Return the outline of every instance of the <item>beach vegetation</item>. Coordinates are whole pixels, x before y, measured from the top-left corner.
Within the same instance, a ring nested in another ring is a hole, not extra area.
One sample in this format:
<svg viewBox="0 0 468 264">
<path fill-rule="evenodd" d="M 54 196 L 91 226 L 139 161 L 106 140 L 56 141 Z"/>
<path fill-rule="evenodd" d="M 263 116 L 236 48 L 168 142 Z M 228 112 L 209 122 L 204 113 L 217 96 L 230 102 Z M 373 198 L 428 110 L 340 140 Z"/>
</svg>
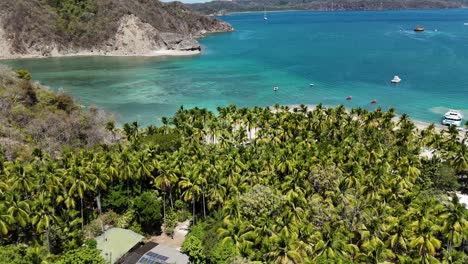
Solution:
<svg viewBox="0 0 468 264">
<path fill-rule="evenodd" d="M 85 144 L 81 140 L 90 138 L 87 134 L 73 138 L 80 143 L 52 152 L 45 146 L 23 139 L 21 144 L 34 146 L 29 155 L 14 157 L 3 153 L 0 157 L 0 243 L 11 260 L 25 251 L 34 261 L 51 260 L 66 263 L 80 259 L 92 259 L 99 263 L 103 261 L 88 241 L 112 226 L 127 228 L 148 236 L 172 231 L 178 221 L 190 219 L 191 226 L 182 248 L 193 263 L 413 263 L 467 263 L 468 213 L 454 192 L 463 192 L 468 168 L 467 159 L 466 135 L 455 129 L 442 129 L 432 125 L 426 127 L 416 126 L 406 114 L 397 116 L 395 109 L 382 110 L 346 109 L 341 105 L 333 108 L 300 106 L 292 107 L 283 106 L 242 108 L 231 105 L 218 108 L 216 113 L 203 109 L 179 109 L 175 115 L 158 126 L 142 127 L 136 122 L 117 127 L 103 121 L 101 133 L 118 133 L 125 139 L 115 142 L 96 141 Z M 34 85 L 38 100 L 35 105 L 24 105 L 21 100 L 7 102 L 27 119 L 36 118 L 39 105 L 66 119 L 76 113 L 91 118 L 78 108 L 68 112 L 41 100 L 51 94 Z M 10 76 L 0 80 L 3 85 L 9 87 L 25 80 Z M 10 113 L 12 127 L 16 128 L 20 118 Z M 0 98 L 17 98 L 11 89 Z M 47 135 L 49 126 L 40 131 Z M 86 124 L 93 124 L 92 118 Z"/>
</svg>

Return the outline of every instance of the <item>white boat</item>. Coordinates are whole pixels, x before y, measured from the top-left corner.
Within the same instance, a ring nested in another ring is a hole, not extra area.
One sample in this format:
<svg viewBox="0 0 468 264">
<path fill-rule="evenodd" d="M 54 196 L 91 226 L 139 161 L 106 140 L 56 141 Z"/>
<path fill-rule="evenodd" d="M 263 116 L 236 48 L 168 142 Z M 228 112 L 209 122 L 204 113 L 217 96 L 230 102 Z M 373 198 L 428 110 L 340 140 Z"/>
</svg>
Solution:
<svg viewBox="0 0 468 264">
<path fill-rule="evenodd" d="M 395 77 L 391 80 L 391 84 L 392 83 L 396 84 L 401 82 L 401 78 L 398 76 L 393 76 Z"/>
<path fill-rule="evenodd" d="M 457 126 L 457 127 L 461 125 L 463 116 L 462 115 L 460 111 L 456 110 L 449 110 L 449 111 L 445 113 L 443 118 L 442 120 L 442 124 L 452 126 L 450 125 Z"/>
<path fill-rule="evenodd" d="M 278 91 L 279 89 L 279 87 L 278 86 L 274 86 L 273 89 L 274 91 Z"/>
<path fill-rule="evenodd" d="M 464 23 L 465 26 L 468 26 L 468 23 Z"/>
<path fill-rule="evenodd" d="M 310 83 L 310 85 L 311 87 L 315 85 L 314 83 Z"/>
<path fill-rule="evenodd" d="M 264 20 L 268 20 L 267 14 L 265 8 L 264 11 Z"/>
</svg>

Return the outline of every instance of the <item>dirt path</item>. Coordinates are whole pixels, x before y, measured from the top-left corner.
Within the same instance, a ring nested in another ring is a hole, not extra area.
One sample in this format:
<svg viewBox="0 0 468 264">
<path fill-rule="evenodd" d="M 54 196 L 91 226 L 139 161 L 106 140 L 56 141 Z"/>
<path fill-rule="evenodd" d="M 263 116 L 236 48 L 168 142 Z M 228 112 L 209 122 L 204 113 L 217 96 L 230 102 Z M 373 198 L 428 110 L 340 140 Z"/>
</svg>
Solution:
<svg viewBox="0 0 468 264">
<path fill-rule="evenodd" d="M 174 234 L 172 238 L 164 233 L 163 233 L 159 236 L 154 236 L 149 239 L 151 241 L 156 243 L 161 244 L 180 250 L 180 248 L 188 232 L 188 228 L 190 223 L 190 221 L 188 220 L 184 222 L 178 222 L 175 229 L 174 230 Z"/>
</svg>

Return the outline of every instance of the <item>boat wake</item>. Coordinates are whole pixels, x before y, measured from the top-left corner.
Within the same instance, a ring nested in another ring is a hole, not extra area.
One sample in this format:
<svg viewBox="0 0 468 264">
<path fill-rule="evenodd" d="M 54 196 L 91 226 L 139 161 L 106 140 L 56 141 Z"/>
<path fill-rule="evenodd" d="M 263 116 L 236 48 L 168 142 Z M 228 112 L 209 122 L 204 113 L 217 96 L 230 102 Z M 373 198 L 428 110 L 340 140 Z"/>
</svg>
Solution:
<svg viewBox="0 0 468 264">
<path fill-rule="evenodd" d="M 450 109 L 454 107 L 450 107 L 436 106 L 438 107 L 433 107 L 428 110 L 431 112 L 442 116 L 443 115 Z M 456 108 L 463 116 L 468 117 L 468 109 L 460 109 Z"/>
</svg>

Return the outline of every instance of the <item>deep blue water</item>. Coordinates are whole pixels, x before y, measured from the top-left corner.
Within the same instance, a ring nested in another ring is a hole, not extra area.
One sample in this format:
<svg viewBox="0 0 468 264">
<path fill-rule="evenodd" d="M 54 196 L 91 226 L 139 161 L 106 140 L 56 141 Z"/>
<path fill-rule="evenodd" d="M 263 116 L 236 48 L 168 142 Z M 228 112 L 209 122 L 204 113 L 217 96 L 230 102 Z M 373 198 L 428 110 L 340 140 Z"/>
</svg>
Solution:
<svg viewBox="0 0 468 264">
<path fill-rule="evenodd" d="M 202 55 L 180 58 L 93 57 L 20 60 L 3 62 L 15 68 L 25 68 L 31 71 L 34 78 L 55 89 L 62 89 L 76 97 L 81 104 L 96 105 L 115 113 L 121 122 L 138 121 L 144 124 L 154 123 L 163 116 L 170 116 L 182 105 L 187 108 L 197 106 L 215 110 L 217 106 L 236 104 L 240 106 L 265 106 L 275 104 L 315 104 L 334 105 L 343 104 L 347 107 L 382 108 L 395 107 L 398 113 L 406 112 L 414 119 L 431 122 L 439 122 L 441 115 L 449 108 L 461 109 L 468 117 L 468 26 L 463 26 L 468 20 L 468 10 L 434 10 L 430 11 L 328 12 L 291 12 L 269 13 L 267 22 L 263 21 L 263 14 L 239 14 L 221 17 L 234 26 L 235 32 L 211 35 L 201 40 L 204 50 Z M 403 81 L 397 86 L 389 84 L 394 75 L 399 75 Z M 413 28 L 421 23 L 427 30 L 422 33 L 413 32 Z M 276 84 L 280 87 L 278 93 L 271 90 Z M 379 102 L 375 105 L 368 103 L 374 99 Z M 346 101 L 346 96 L 352 96 L 352 100 Z"/>
</svg>

